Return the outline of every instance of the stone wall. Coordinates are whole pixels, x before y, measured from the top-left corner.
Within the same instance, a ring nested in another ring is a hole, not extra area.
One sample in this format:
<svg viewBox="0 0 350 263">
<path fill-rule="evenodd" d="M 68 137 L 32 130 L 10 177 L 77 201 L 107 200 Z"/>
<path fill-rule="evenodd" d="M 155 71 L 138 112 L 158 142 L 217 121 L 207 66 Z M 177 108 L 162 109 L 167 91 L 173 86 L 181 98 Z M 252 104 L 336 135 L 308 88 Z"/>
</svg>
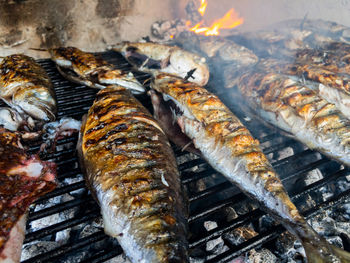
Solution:
<svg viewBox="0 0 350 263">
<path fill-rule="evenodd" d="M 152 23 L 157 20 L 168 19 L 174 19 L 178 6 L 177 1 L 167 0 L 0 0 L 0 55 L 2 56 L 17 52 L 21 52 L 36 57 L 47 57 L 47 53 L 30 50 L 29 48 L 44 48 L 56 46 L 65 46 L 70 45 L 82 48 L 88 51 L 100 51 L 105 50 L 108 45 L 124 40 L 136 40 L 142 37 L 150 34 L 150 28 Z"/>
</svg>

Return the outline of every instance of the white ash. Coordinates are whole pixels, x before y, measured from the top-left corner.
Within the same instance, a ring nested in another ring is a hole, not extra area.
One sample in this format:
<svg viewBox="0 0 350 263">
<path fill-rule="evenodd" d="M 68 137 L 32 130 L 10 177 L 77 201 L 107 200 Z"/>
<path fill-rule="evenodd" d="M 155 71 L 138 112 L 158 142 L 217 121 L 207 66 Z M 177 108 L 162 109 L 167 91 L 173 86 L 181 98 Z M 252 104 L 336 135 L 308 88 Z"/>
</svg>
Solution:
<svg viewBox="0 0 350 263">
<path fill-rule="evenodd" d="M 67 228 L 69 229 L 65 229 L 56 233 L 55 240 L 56 242 L 61 243 L 61 244 L 66 242 L 68 239 L 70 235 L 71 229 L 72 228 Z"/>
<path fill-rule="evenodd" d="M 189 262 L 192 263 L 204 263 L 205 261 L 204 257 L 202 258 L 193 257 L 189 257 Z"/>
<path fill-rule="evenodd" d="M 121 254 L 123 255 L 117 255 L 119 256 L 110 259 L 104 262 L 105 263 L 131 263 L 129 259 L 124 255 L 126 254 Z"/>
<path fill-rule="evenodd" d="M 277 151 L 275 159 L 277 160 L 281 160 L 291 156 L 294 155 L 294 151 L 292 147 L 287 147 L 282 150 Z"/>
<path fill-rule="evenodd" d="M 35 241 L 28 243 L 23 246 L 21 254 L 21 261 L 22 261 L 26 260 L 35 256 L 57 248 L 60 244 L 56 242 L 46 241 Z"/>
<path fill-rule="evenodd" d="M 212 230 L 218 227 L 217 223 L 213 221 L 205 221 L 204 224 L 205 229 L 208 231 Z"/>
<path fill-rule="evenodd" d="M 330 236 L 332 237 L 327 237 L 326 240 L 331 244 L 341 248 L 344 248 L 342 239 L 338 236 Z"/>
<path fill-rule="evenodd" d="M 64 179 L 62 184 L 65 185 L 69 185 L 83 181 L 84 181 L 83 175 L 82 174 L 78 174 L 74 177 L 69 177 Z M 69 195 L 75 198 L 81 197 L 85 192 L 87 190 L 84 188 L 80 188 L 82 189 L 79 189 L 69 192 Z"/>
<path fill-rule="evenodd" d="M 209 259 L 215 256 L 223 253 L 229 249 L 227 246 L 225 246 L 224 242 L 222 238 L 223 237 L 218 237 L 218 238 L 211 240 L 206 243 L 206 251 L 212 255 L 209 255 L 208 258 Z"/>
<path fill-rule="evenodd" d="M 87 237 L 101 230 L 101 228 L 99 227 L 94 226 L 90 224 L 86 224 L 81 231 L 79 235 L 79 238 L 82 238 Z M 80 226 L 79 228 L 81 228 Z"/>
<path fill-rule="evenodd" d="M 312 170 L 305 174 L 305 180 L 304 178 L 305 185 L 309 185 L 318 181 L 322 179 L 323 177 L 323 176 L 321 172 L 317 167 L 316 169 Z"/>
<path fill-rule="evenodd" d="M 254 249 L 252 249 L 249 253 L 248 259 L 247 263 L 274 263 L 278 262 L 278 260 L 276 256 L 270 251 L 264 248 L 264 249 L 259 250 L 257 251 Z"/>
<path fill-rule="evenodd" d="M 30 226 L 32 231 L 40 230 L 40 229 L 48 227 L 58 223 L 61 222 L 65 221 L 73 217 L 74 217 L 74 209 L 63 210 L 62 212 L 53 214 L 30 222 Z M 48 203 L 36 205 L 39 206 L 35 208 L 35 211 L 37 211 L 50 207 L 55 204 L 50 202 L 48 206 Z M 64 195 L 53 198 L 57 201 L 56 199 L 60 200 L 60 202 L 58 203 L 65 202 L 63 201 L 69 199 L 69 195 L 66 194 Z"/>
<path fill-rule="evenodd" d="M 312 228 L 321 235 L 324 236 L 332 236 L 337 234 L 338 232 L 336 228 L 336 225 L 334 220 L 326 215 L 327 214 L 322 214 L 310 218 L 308 221 Z"/>
</svg>

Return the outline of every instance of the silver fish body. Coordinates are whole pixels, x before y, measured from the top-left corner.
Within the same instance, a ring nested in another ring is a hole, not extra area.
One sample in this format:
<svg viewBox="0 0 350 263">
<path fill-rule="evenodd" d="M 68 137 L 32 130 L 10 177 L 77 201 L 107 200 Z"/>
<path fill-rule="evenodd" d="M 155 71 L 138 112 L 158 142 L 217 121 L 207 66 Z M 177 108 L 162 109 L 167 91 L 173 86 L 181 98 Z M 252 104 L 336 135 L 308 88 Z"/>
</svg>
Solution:
<svg viewBox="0 0 350 263">
<path fill-rule="evenodd" d="M 123 249 L 132 262 L 188 262 L 186 234 L 187 223 L 184 192 L 182 190 L 174 154 L 161 128 L 144 107 L 124 87 L 114 86 L 101 90 L 89 112 L 81 131 L 78 147 L 79 158 L 89 187 L 100 206 L 103 218 L 105 231 L 108 235 L 117 238 Z"/>
<path fill-rule="evenodd" d="M 57 105 L 54 91 L 49 77 L 43 68 L 30 57 L 20 54 L 16 54 L 5 57 L 0 64 L 0 97 L 11 107 L 15 109 L 20 113 L 23 112 L 39 122 L 46 122 L 55 120 L 57 112 Z"/>
<path fill-rule="evenodd" d="M 171 46 L 149 42 L 145 43 L 129 42 L 123 42 L 118 44 L 114 45 L 113 50 L 122 53 L 127 60 L 141 71 L 149 72 L 153 74 L 166 73 L 172 74 L 187 79 L 189 81 L 194 82 L 200 85 L 204 85 L 208 82 L 209 76 L 209 70 L 205 58 L 187 51 L 175 46 Z"/>
<path fill-rule="evenodd" d="M 174 116 L 185 134 L 193 140 L 195 146 L 212 167 L 221 173 L 248 195 L 259 202 L 272 216 L 283 224 L 286 228 L 300 239 L 306 251 L 308 262 L 350 262 L 350 255 L 343 251 L 329 244 L 310 227 L 289 198 L 280 180 L 260 148 L 259 142 L 252 137 L 250 133 L 233 113 L 213 94 L 199 86 L 168 75 L 163 74 L 156 77 L 152 84 L 152 88 L 161 93 L 164 99 L 172 101 Z"/>
<path fill-rule="evenodd" d="M 94 54 L 82 51 L 80 49 L 73 47 L 60 47 L 58 48 L 50 49 L 51 58 L 56 64 L 58 69 L 63 76 L 72 81 L 81 84 L 94 88 L 102 89 L 109 85 L 114 84 L 126 87 L 133 91 L 133 93 L 141 93 L 145 91 L 144 87 L 141 85 L 132 73 L 117 69 L 111 64 L 102 59 L 95 56 Z"/>
</svg>

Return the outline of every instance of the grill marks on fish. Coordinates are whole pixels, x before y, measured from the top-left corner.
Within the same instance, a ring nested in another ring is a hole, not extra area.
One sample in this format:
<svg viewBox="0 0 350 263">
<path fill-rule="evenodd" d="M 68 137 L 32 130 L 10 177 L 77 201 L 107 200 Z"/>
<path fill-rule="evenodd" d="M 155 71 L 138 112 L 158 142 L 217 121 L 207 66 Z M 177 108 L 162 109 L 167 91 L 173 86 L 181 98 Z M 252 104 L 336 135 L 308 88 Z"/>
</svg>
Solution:
<svg viewBox="0 0 350 263">
<path fill-rule="evenodd" d="M 78 83 L 94 88 L 102 89 L 111 84 L 118 84 L 130 89 L 136 93 L 144 92 L 144 88 L 137 80 L 132 73 L 117 69 L 111 64 L 91 53 L 81 51 L 80 49 L 73 47 L 62 47 L 50 50 L 52 60 L 57 64 L 58 69 L 63 76 L 72 81 Z"/>
<path fill-rule="evenodd" d="M 89 111 L 86 123 L 82 130 L 81 147 L 79 151 L 79 156 L 86 170 L 86 178 L 89 186 L 96 196 L 101 207 L 105 225 L 105 231 L 111 235 L 117 237 L 127 255 L 134 262 L 187 262 L 187 242 L 185 237 L 186 227 L 184 200 L 176 164 L 175 158 L 165 136 L 148 112 L 124 87 L 108 87 L 98 93 L 97 98 Z"/>
<path fill-rule="evenodd" d="M 296 81 L 285 75 L 276 73 L 269 73 L 262 71 L 256 71 L 247 73 L 241 77 L 238 87 L 241 93 L 250 103 L 253 108 L 266 120 L 288 132 L 307 145 L 312 149 L 316 149 L 327 155 L 348 165 L 350 164 L 350 159 L 348 158 L 350 151 L 350 122 L 338 109 L 335 105 L 328 102 L 319 96 L 316 90 L 313 90 L 300 82 Z"/>
<path fill-rule="evenodd" d="M 193 140 L 195 145 L 212 166 L 221 172 L 240 187 L 245 192 L 264 203 L 264 206 L 274 210 L 268 205 L 269 201 L 270 195 L 280 199 L 278 204 L 282 204 L 289 213 L 294 215 L 297 211 L 295 207 L 287 197 L 280 180 L 273 170 L 266 157 L 261 151 L 258 140 L 254 139 L 248 130 L 239 120 L 219 99 L 219 98 L 205 89 L 195 84 L 176 79 L 166 75 L 158 75 L 151 87 L 156 90 L 173 98 L 180 107 L 188 109 L 183 111 L 192 114 L 179 117 L 178 121 L 184 132 Z M 236 173 L 228 171 L 233 165 Z M 225 167 L 227 159 L 231 163 L 229 167 Z M 262 189 L 254 189 L 254 184 L 258 185 Z M 262 193 L 269 196 L 267 199 L 261 196 Z"/>
<path fill-rule="evenodd" d="M 16 109 L 27 114 L 38 121 L 54 121 L 56 117 L 57 108 L 54 90 L 49 77 L 43 68 L 31 58 L 21 54 L 16 54 L 5 57 L 0 64 L 0 96 L 7 104 Z"/>
<path fill-rule="evenodd" d="M 205 159 L 218 171 L 234 183 L 248 195 L 258 201 L 264 208 L 302 241 L 309 262 L 350 262 L 350 255 L 344 251 L 330 245 L 311 228 L 300 214 L 289 198 L 278 176 L 259 147 L 259 142 L 253 138 L 249 132 L 232 112 L 214 95 L 194 83 L 187 83 L 180 79 L 174 80 L 173 76 L 163 74 L 156 77 L 152 84 L 152 88 L 174 100 L 175 104 L 182 109 L 183 115 L 177 116 L 177 120 L 184 133 L 190 137 Z M 265 90 L 263 94 L 257 98 L 258 101 L 267 98 L 267 105 L 272 104 L 275 97 L 282 92 L 271 88 Z M 275 106 L 282 107 L 282 111 L 284 106 L 281 99 Z M 289 90 L 285 93 L 292 95 L 293 91 Z M 256 90 L 249 90 L 251 95 Z M 264 85 L 265 79 L 260 84 Z M 305 92 L 307 97 L 310 92 Z M 272 77 L 271 84 L 275 78 Z"/>
</svg>

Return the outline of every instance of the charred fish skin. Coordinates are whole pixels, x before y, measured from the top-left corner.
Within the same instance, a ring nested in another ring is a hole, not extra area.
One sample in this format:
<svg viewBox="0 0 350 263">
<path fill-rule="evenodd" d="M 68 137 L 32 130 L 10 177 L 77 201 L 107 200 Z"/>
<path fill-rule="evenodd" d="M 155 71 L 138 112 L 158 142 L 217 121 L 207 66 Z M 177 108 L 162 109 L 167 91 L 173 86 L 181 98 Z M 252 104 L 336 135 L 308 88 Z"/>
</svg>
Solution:
<svg viewBox="0 0 350 263">
<path fill-rule="evenodd" d="M 46 162 L 42 161 L 36 156 L 31 157 L 26 154 L 19 141 L 20 139 L 18 135 L 3 128 L 0 128 L 0 143 L 1 147 L 0 162 L 0 262 L 20 262 L 21 248 L 25 232 L 25 221 L 28 208 L 31 203 L 41 196 L 53 190 L 56 186 L 55 178 L 56 172 L 56 168 L 54 164 L 50 162 Z"/>
<path fill-rule="evenodd" d="M 161 93 L 166 100 L 172 100 L 178 109 L 176 119 L 185 134 L 191 138 L 196 146 L 210 165 L 225 176 L 249 196 L 256 200 L 276 219 L 301 240 L 305 249 L 309 262 L 350 262 L 350 256 L 345 252 L 330 245 L 310 227 L 289 198 L 280 180 L 260 148 L 258 141 L 253 138 L 248 130 L 230 110 L 213 94 L 193 83 L 185 82 L 178 78 L 163 74 L 156 77 L 153 81 L 151 87 Z"/>
<path fill-rule="evenodd" d="M 73 82 L 85 85 L 92 88 L 102 89 L 111 84 L 121 85 L 128 88 L 137 94 L 145 91 L 144 87 L 139 83 L 132 73 L 117 69 L 111 64 L 102 59 L 95 56 L 94 54 L 86 52 L 74 47 L 60 47 L 58 48 L 50 49 L 51 59 L 55 62 L 60 73 L 66 78 Z"/>
<path fill-rule="evenodd" d="M 46 122 L 55 120 L 57 112 L 57 105 L 54 91 L 49 77 L 43 68 L 32 58 L 22 54 L 16 54 L 5 57 L 0 64 L 0 97 L 10 106 L 21 112 L 24 112 L 36 120 Z"/>
<path fill-rule="evenodd" d="M 171 46 L 149 42 L 145 43 L 129 42 L 123 42 L 113 46 L 113 50 L 119 52 L 134 66 L 140 70 L 154 74 L 158 74 L 163 72 L 175 75 L 187 79 L 200 85 L 205 85 L 209 79 L 209 70 L 205 58 L 182 49 L 176 46 Z"/>
<path fill-rule="evenodd" d="M 326 155 L 347 165 L 350 165 L 350 122 L 338 109 L 334 104 L 328 102 L 321 97 L 316 90 L 311 89 L 306 85 L 291 78 L 289 76 L 277 73 L 267 73 L 263 71 L 248 72 L 240 78 L 238 88 L 243 97 L 247 99 L 251 106 L 263 119 L 289 133 L 312 149 L 316 149 Z"/>
<path fill-rule="evenodd" d="M 113 86 L 100 91 L 82 127 L 79 140 L 78 151 L 80 162 L 83 167 L 87 183 L 97 201 L 100 205 L 105 227 L 105 232 L 112 237 L 116 237 L 127 255 L 134 262 L 188 262 L 186 233 L 187 225 L 185 203 L 174 154 L 162 130 L 150 114 L 125 88 L 118 86 Z"/>
</svg>

